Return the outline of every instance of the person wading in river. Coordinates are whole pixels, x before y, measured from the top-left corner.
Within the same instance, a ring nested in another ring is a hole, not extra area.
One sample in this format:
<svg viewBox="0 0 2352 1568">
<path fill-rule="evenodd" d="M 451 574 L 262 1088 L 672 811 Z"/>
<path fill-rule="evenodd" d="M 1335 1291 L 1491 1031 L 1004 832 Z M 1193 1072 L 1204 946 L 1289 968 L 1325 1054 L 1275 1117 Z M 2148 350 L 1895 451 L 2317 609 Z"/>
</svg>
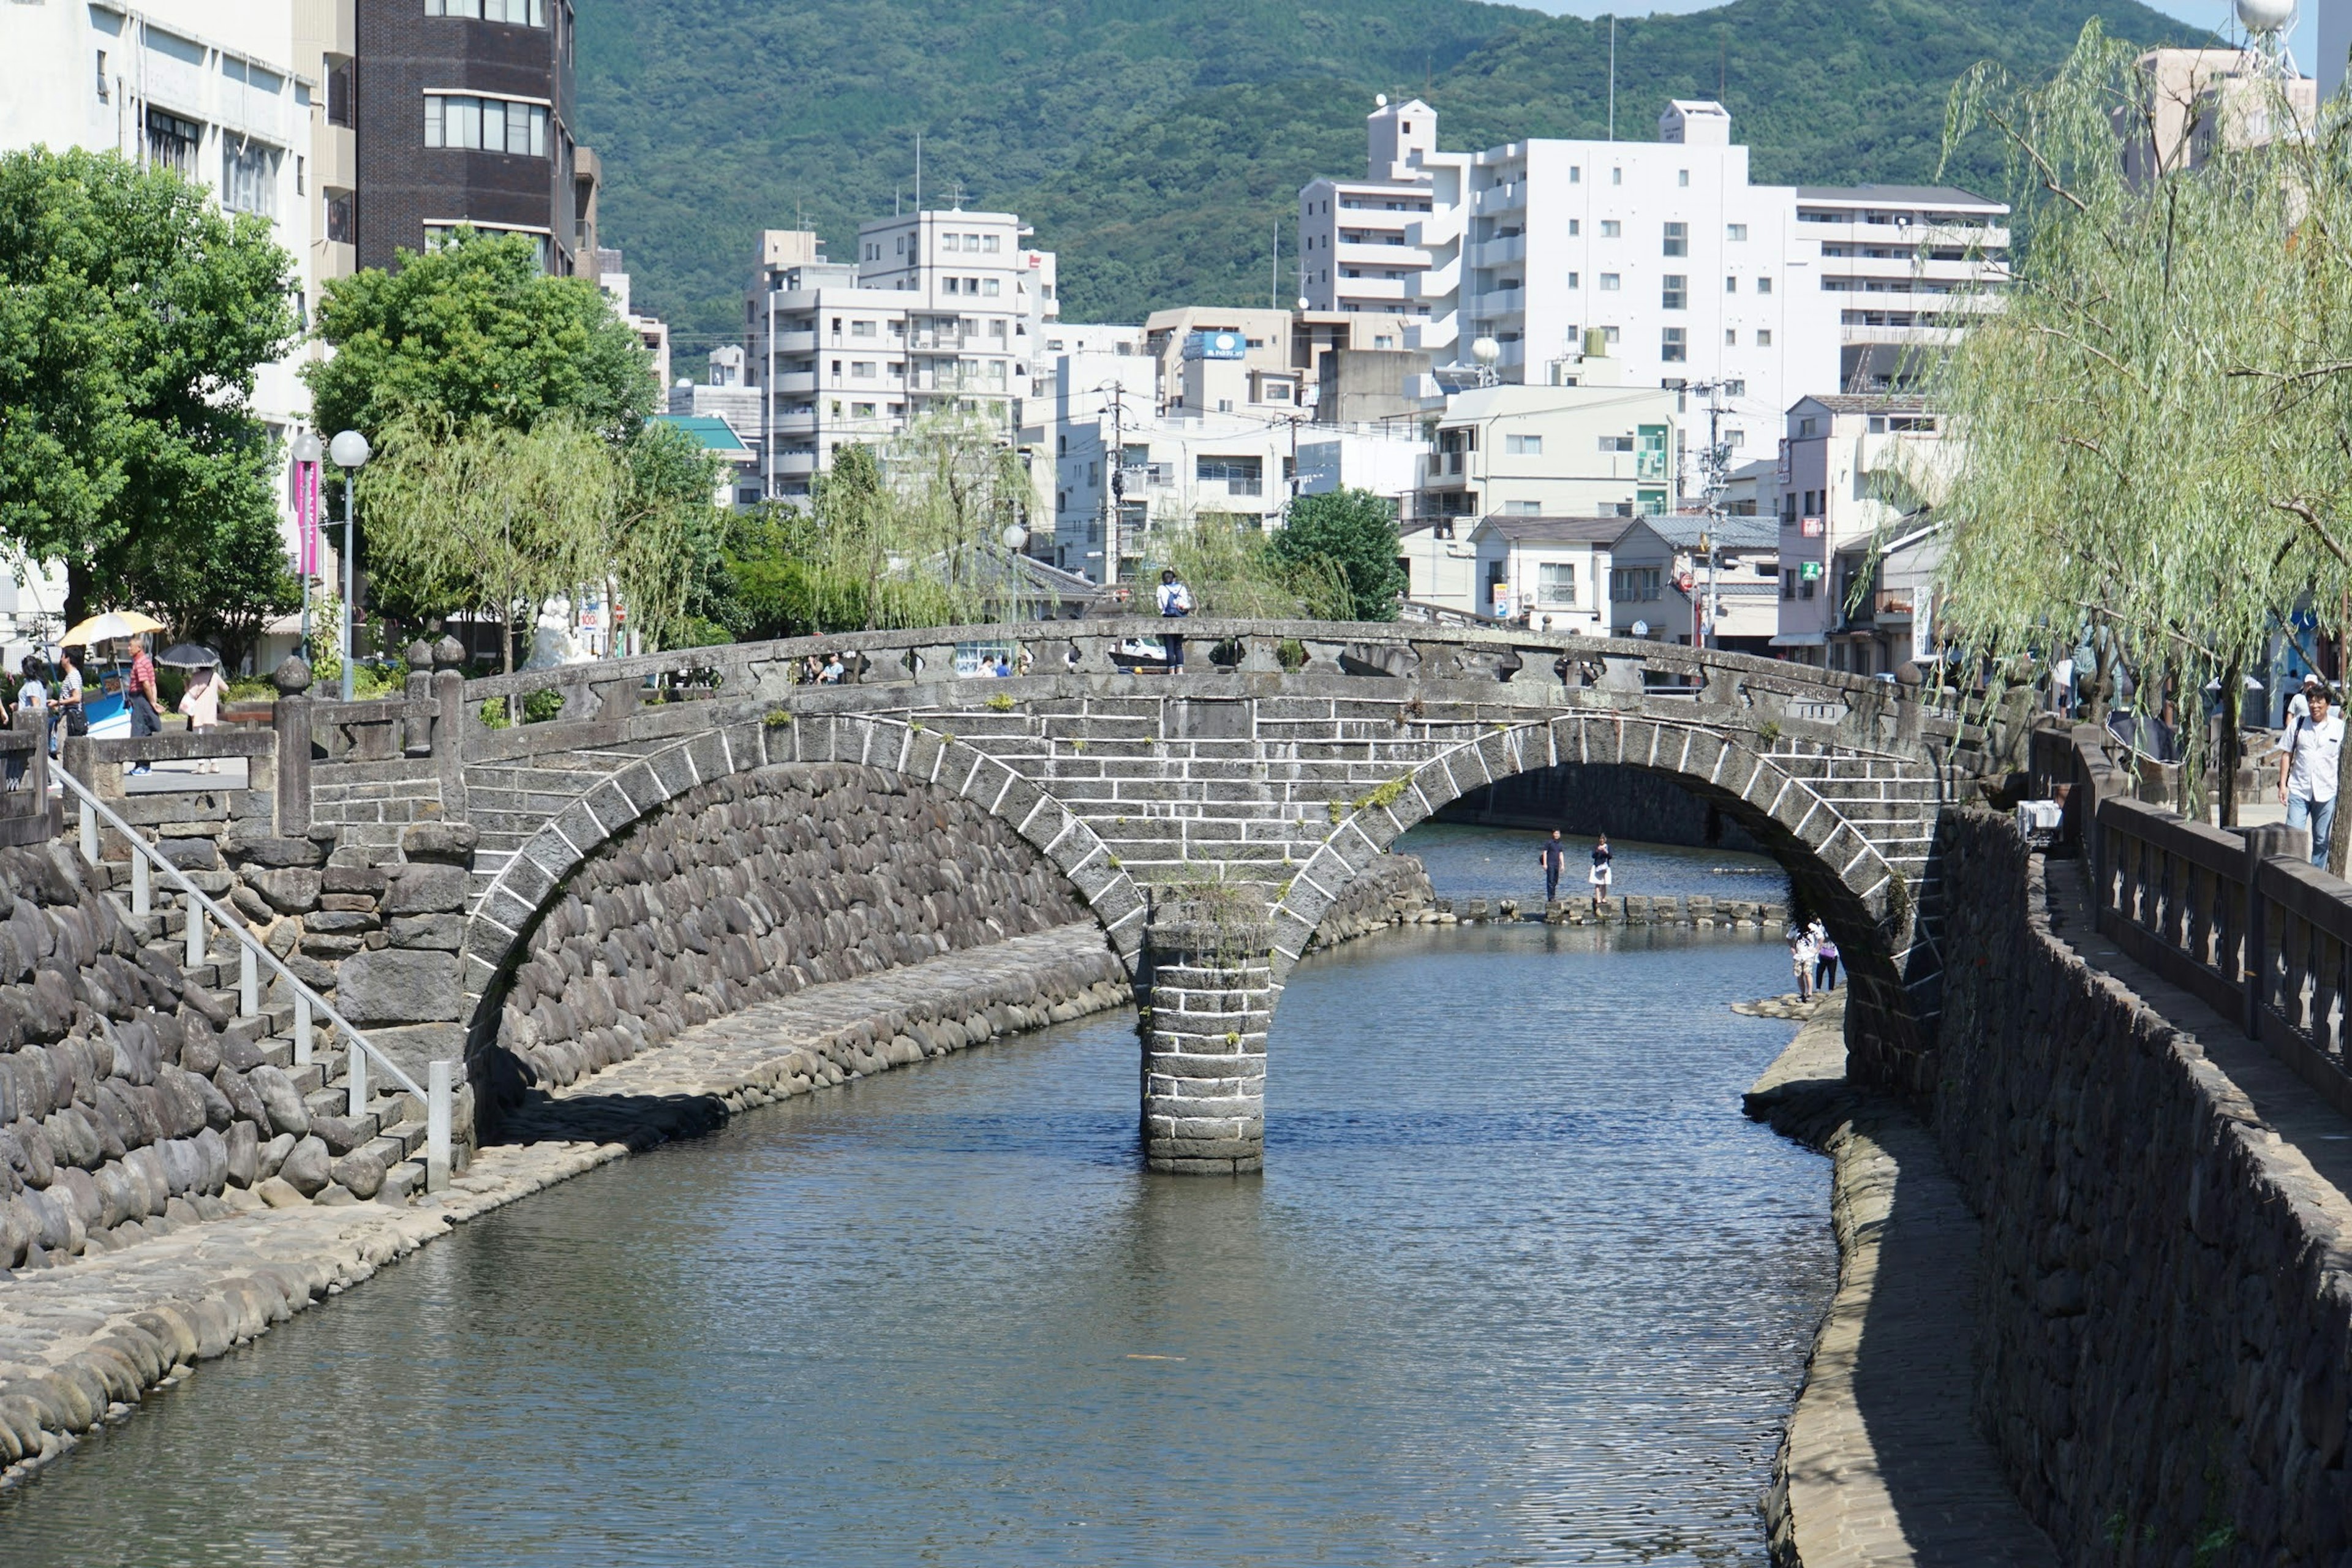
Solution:
<svg viewBox="0 0 2352 1568">
<path fill-rule="evenodd" d="M 1565 869 L 1566 857 L 1560 831 L 1556 828 L 1540 849 L 1539 856 L 1544 876 L 1546 902 L 1548 906 L 1557 900 L 1559 884 Z"/>
</svg>

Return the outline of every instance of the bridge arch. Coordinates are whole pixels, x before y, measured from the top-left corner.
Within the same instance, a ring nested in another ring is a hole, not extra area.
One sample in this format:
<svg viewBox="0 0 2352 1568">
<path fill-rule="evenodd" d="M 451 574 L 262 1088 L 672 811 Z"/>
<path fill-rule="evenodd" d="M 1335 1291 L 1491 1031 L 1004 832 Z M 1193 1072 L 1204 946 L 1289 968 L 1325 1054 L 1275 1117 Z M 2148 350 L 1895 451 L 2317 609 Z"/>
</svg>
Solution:
<svg viewBox="0 0 2352 1568">
<path fill-rule="evenodd" d="M 593 858 L 708 784 L 797 764 L 846 763 L 876 769 L 942 796 L 968 803 L 1011 831 L 1102 925 L 1108 945 L 1132 974 L 1143 945 L 1146 905 L 1142 893 L 1090 826 L 1015 772 L 943 730 L 889 716 L 841 715 L 798 716 L 790 723 L 754 721 L 712 729 L 646 755 L 612 774 L 551 818 L 528 839 L 478 899 L 466 924 L 464 984 L 468 1058 L 480 1077 L 499 1042 L 503 1002 L 516 969 L 528 956 L 532 938 L 577 874 Z"/>
<path fill-rule="evenodd" d="M 1917 818 L 1915 841 L 1924 847 L 1933 834 L 1934 801 L 1932 773 L 1902 758 L 1729 727 L 1695 711 L 1661 713 L 1646 704 L 1641 710 L 1580 710 L 1515 723 L 1496 721 L 1489 732 L 1445 750 L 1360 798 L 1285 888 L 1273 910 L 1273 973 L 1277 984 L 1305 951 L 1307 939 L 1347 885 L 1408 829 L 1457 800 L 1504 778 L 1556 767 L 1610 763 L 1665 775 L 1745 827 L 1787 870 L 1837 940 L 1853 980 L 1848 1030 L 1862 1070 L 1884 1081 L 1906 1085 L 1923 1058 L 1919 1028 L 1933 1016 L 1939 994 L 1940 963 L 1919 907 L 1927 884 L 1925 856 L 1908 865 L 1888 856 L 1884 839 L 1856 826 L 1846 800 L 1825 792 L 1827 777 L 1843 773 L 1843 784 L 1883 778 L 1881 812 Z"/>
</svg>

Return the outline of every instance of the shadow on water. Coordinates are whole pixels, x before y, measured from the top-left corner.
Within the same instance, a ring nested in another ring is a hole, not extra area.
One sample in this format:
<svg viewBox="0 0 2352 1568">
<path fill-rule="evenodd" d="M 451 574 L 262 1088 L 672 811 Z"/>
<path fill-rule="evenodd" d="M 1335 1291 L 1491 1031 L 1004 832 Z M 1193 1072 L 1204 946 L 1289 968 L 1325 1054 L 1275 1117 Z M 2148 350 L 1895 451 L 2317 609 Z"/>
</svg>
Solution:
<svg viewBox="0 0 2352 1568">
<path fill-rule="evenodd" d="M 1834 1268 L 1822 1162 L 1741 1117 L 1738 1095 L 1788 1039 L 1787 1026 L 1730 1016 L 1724 1004 L 1776 986 L 1785 960 L 1758 935 L 1551 930 L 1527 924 L 1394 932 L 1308 962 L 1285 993 L 1270 1049 L 1268 1172 L 1240 1180 L 1153 1176 L 1139 1168 L 1133 1016 L 1105 1016 L 787 1103 L 568 1183 L 479 1222 L 191 1380 L 0 1507 L 10 1563 L 1761 1563 L 1755 1500 Z"/>
</svg>

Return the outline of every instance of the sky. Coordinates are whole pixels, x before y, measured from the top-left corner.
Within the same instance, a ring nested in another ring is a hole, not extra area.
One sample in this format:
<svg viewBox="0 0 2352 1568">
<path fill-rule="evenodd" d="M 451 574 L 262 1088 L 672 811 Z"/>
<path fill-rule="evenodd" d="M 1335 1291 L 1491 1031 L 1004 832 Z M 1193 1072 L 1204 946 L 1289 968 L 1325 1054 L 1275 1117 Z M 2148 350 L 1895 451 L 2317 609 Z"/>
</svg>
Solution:
<svg viewBox="0 0 2352 1568">
<path fill-rule="evenodd" d="M 1710 9 L 1722 0 L 1519 0 L 1548 13 L 1600 16 L 1612 12 L 1624 16 L 1659 12 L 1685 13 Z M 2204 26 L 2218 27 L 2231 16 L 2231 0 L 2146 0 L 2153 8 Z M 2290 45 L 2305 75 L 2316 75 L 2315 0 L 2304 0 Z"/>
</svg>

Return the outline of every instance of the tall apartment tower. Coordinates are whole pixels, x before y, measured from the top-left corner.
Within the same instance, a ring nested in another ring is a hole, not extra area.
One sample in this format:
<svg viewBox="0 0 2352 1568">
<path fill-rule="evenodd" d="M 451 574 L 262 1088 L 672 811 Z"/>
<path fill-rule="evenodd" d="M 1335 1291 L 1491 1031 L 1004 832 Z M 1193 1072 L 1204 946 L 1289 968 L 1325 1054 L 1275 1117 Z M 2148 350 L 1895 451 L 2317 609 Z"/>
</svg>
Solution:
<svg viewBox="0 0 2352 1568">
<path fill-rule="evenodd" d="M 857 278 L 861 289 L 898 291 L 908 296 L 908 388 L 916 398 L 954 391 L 997 396 L 1026 396 L 1029 374 L 1039 358 L 1045 326 L 1059 318 L 1055 255 L 1026 245 L 1034 232 L 1013 214 L 988 212 L 919 211 L 860 226 Z"/>
<path fill-rule="evenodd" d="M 572 130 L 574 20 L 570 0 L 353 0 L 356 183 L 351 223 L 360 266 L 390 267 L 398 249 L 423 250 L 459 226 L 530 236 L 551 274 L 594 276 L 599 165 L 593 152 L 577 142 Z"/>
<path fill-rule="evenodd" d="M 1399 311 L 1412 320 L 1407 343 L 1443 364 L 1467 365 L 1477 339 L 1494 339 L 1500 380 L 1532 384 L 1569 379 L 1589 332 L 1598 331 L 1628 385 L 1704 387 L 1734 463 L 1774 448 L 1785 408 L 1802 395 L 1836 391 L 1851 376 L 1893 378 L 1902 356 L 1895 335 L 1924 346 L 1942 341 L 1950 326 L 1934 308 L 1868 311 L 1846 298 L 1858 284 L 1912 286 L 1914 267 L 1928 251 L 1964 250 L 1971 279 L 1987 265 L 1982 241 L 2007 238 L 1983 220 L 2006 209 L 1959 192 L 1864 187 L 1853 192 L 1752 184 L 1748 148 L 1732 142 L 1730 115 L 1712 100 L 1673 100 L 1660 117 L 1655 142 L 1527 140 L 1465 154 L 1438 150 L 1436 112 L 1420 100 L 1379 106 L 1369 119 L 1367 179 L 1312 181 L 1299 197 L 1303 292 L 1313 307 L 1341 311 Z M 1822 241 L 1832 235 L 1842 252 L 1831 266 Z"/>
</svg>

